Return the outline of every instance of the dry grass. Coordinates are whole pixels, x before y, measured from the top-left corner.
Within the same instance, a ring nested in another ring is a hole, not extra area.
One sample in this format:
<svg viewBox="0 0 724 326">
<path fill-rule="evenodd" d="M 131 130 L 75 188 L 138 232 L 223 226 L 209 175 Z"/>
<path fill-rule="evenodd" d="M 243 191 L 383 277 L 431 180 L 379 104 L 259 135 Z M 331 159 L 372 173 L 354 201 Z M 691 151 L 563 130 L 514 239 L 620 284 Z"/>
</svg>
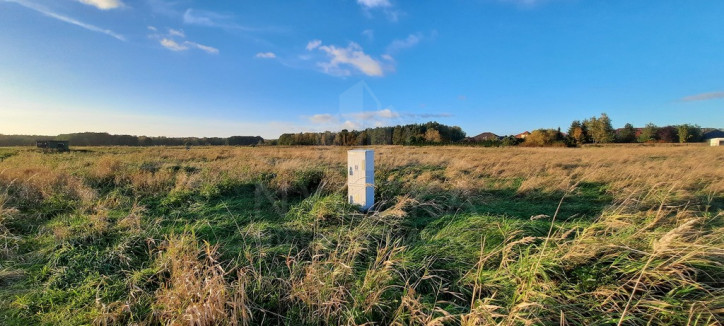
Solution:
<svg viewBox="0 0 724 326">
<path fill-rule="evenodd" d="M 346 148 L 320 147 L 109 148 L 51 156 L 24 150 L 0 163 L 0 276 L 0 293 L 15 298 L 11 305 L 0 299 L 0 308 L 24 322 L 63 323 L 203 325 L 232 324 L 559 325 L 594 324 L 644 325 L 721 325 L 724 320 L 724 218 L 724 151 L 702 146 L 646 146 L 563 148 L 376 147 L 378 203 L 372 213 L 360 214 L 344 203 Z M 29 295 L 15 288 L 3 288 L 2 274 L 25 280 L 32 289 Z"/>
<path fill-rule="evenodd" d="M 206 243 L 200 249 L 193 235 L 186 234 L 169 238 L 166 244 L 165 249 L 160 260 L 161 272 L 169 274 L 161 287 L 155 293 L 155 313 L 158 320 L 167 325 L 246 325 L 250 321 L 250 317 L 245 294 L 245 279 L 242 273 L 234 286 L 228 283 L 225 278 L 228 274 L 217 260 L 215 248 Z"/>
</svg>

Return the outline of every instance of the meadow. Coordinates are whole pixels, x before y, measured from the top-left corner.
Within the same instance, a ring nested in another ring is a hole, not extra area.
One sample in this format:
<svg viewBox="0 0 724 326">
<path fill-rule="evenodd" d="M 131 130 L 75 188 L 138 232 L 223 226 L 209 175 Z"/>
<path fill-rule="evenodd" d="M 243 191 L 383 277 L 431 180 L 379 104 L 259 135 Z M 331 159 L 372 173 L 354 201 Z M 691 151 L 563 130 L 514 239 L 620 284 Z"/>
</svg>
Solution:
<svg viewBox="0 0 724 326">
<path fill-rule="evenodd" d="M 376 207 L 365 214 L 346 203 L 346 147 L 144 147 L 91 147 L 69 153 L 43 154 L 31 148 L 0 148 L 0 324 L 5 325 L 261 325 L 721 325 L 724 321 L 724 153 L 723 147 L 630 145 L 578 148 L 373 147 L 376 152 Z"/>
</svg>

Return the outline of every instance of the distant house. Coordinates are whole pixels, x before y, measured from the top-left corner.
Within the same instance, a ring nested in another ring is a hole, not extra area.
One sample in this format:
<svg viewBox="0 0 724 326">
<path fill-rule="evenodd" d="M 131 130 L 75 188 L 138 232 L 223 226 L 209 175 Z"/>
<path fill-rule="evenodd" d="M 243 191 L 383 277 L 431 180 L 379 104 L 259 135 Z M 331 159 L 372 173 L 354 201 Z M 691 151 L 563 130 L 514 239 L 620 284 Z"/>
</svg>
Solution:
<svg viewBox="0 0 724 326">
<path fill-rule="evenodd" d="M 520 139 L 525 139 L 528 135 L 532 134 L 528 131 L 525 131 L 525 132 L 517 134 L 516 136 L 515 134 L 515 138 Z"/>
<path fill-rule="evenodd" d="M 495 140 L 499 140 L 501 137 L 491 132 L 484 132 L 474 137 L 470 137 L 466 140 L 468 141 L 473 142 L 478 142 Z"/>
<path fill-rule="evenodd" d="M 717 129 L 712 129 L 714 130 L 709 130 L 704 132 L 702 135 L 702 140 L 704 141 L 708 141 L 712 139 L 719 138 L 724 138 L 724 131 Z"/>
<path fill-rule="evenodd" d="M 69 146 L 69 141 L 49 140 L 36 140 L 36 146 L 41 149 L 45 152 L 52 151 L 63 152 L 70 151 Z"/>
<path fill-rule="evenodd" d="M 713 138 L 709 140 L 710 144 L 710 146 L 724 146 L 724 138 Z"/>
</svg>

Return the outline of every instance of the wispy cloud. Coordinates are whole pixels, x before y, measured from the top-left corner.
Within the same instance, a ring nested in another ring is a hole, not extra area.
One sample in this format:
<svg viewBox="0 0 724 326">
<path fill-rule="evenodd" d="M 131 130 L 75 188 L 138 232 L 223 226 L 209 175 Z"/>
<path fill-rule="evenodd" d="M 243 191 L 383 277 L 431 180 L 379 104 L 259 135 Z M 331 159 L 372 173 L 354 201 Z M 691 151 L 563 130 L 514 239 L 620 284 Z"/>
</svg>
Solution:
<svg viewBox="0 0 724 326">
<path fill-rule="evenodd" d="M 194 48 L 201 50 L 210 54 L 218 54 L 219 52 L 220 51 L 216 48 L 209 46 L 189 41 L 185 41 L 184 44 Z"/>
<path fill-rule="evenodd" d="M 104 29 L 78 20 L 67 16 L 56 13 L 45 7 L 41 5 L 27 1 L 21 0 L 4 0 L 5 2 L 9 2 L 16 3 L 22 6 L 40 13 L 48 17 L 56 19 L 72 25 L 78 26 L 87 30 L 108 35 L 122 41 L 126 41 L 125 37 L 108 29 Z"/>
<path fill-rule="evenodd" d="M 379 77 L 384 75 L 382 66 L 380 62 L 364 52 L 362 47 L 354 42 L 350 42 L 347 47 L 340 47 L 332 45 L 322 45 L 322 41 L 314 40 L 308 43 L 306 47 L 308 51 L 318 50 L 326 54 L 328 60 L 319 62 L 316 64 L 322 68 L 325 73 L 337 76 L 349 76 L 355 70 L 369 76 Z"/>
<path fill-rule="evenodd" d="M 716 91 L 718 92 L 714 92 L 704 93 L 688 96 L 681 98 L 680 100 L 685 102 L 700 101 L 718 99 L 724 99 L 724 91 Z"/>
<path fill-rule="evenodd" d="M 183 51 L 188 50 L 188 47 L 178 43 L 175 41 L 171 39 L 164 38 L 160 40 L 160 44 L 166 48 L 173 51 Z"/>
<path fill-rule="evenodd" d="M 120 8 L 125 6 L 123 2 L 120 0 L 77 0 L 80 2 L 84 4 L 90 5 L 102 10 L 107 10 Z"/>
<path fill-rule="evenodd" d="M 168 2 L 164 0 L 147 0 L 147 3 L 153 13 L 160 14 L 166 16 L 177 16 L 181 15 L 180 11 L 175 8 L 176 2 Z"/>
<path fill-rule="evenodd" d="M 183 18 L 183 22 L 190 25 L 197 25 L 211 27 L 219 27 L 222 25 L 220 21 L 229 19 L 229 17 L 225 15 L 221 15 L 213 12 L 194 10 L 190 8 L 184 12 Z"/>
<path fill-rule="evenodd" d="M 219 50 L 213 47 L 208 46 L 193 42 L 189 41 L 183 41 L 181 44 L 171 39 L 165 38 L 160 40 L 160 44 L 166 48 L 170 50 L 179 52 L 188 50 L 194 48 L 201 50 L 210 54 L 218 54 Z"/>
<path fill-rule="evenodd" d="M 335 114 L 324 113 L 303 117 L 309 122 L 317 126 L 317 130 L 326 129 L 338 130 L 341 129 L 363 129 L 369 127 L 389 126 L 389 125 L 413 123 L 421 119 L 444 118 L 451 117 L 453 114 L 445 113 L 414 113 L 398 112 L 387 107 L 386 109 Z"/>
<path fill-rule="evenodd" d="M 388 0 L 357 0 L 357 2 L 363 9 L 365 14 L 371 18 L 373 10 L 380 10 L 384 13 L 388 20 L 395 22 L 399 20 L 399 16 L 403 14 L 400 10 L 395 9 L 393 4 Z"/>
<path fill-rule="evenodd" d="M 390 0 L 357 0 L 357 3 L 366 8 L 383 8 L 390 7 L 393 5 L 388 1 Z"/>
<path fill-rule="evenodd" d="M 311 40 L 313 41 L 309 41 L 306 47 L 306 50 L 310 51 L 319 47 L 322 43 L 322 41 L 320 40 Z"/>
<path fill-rule="evenodd" d="M 401 50 L 413 47 L 420 43 L 423 38 L 424 37 L 422 33 L 417 33 L 415 34 L 411 34 L 407 37 L 403 39 L 398 39 L 391 42 L 387 49 L 387 54 L 395 54 Z"/>
<path fill-rule="evenodd" d="M 276 58 L 276 54 L 272 52 L 260 52 L 255 55 L 256 58 L 269 59 L 271 59 Z"/>
<path fill-rule="evenodd" d="M 176 40 L 179 39 L 183 39 L 187 36 L 181 30 L 169 29 L 168 33 L 164 35 L 157 32 L 157 28 L 153 26 L 148 26 L 147 28 L 154 33 L 149 35 L 150 38 L 158 40 L 159 44 L 163 46 L 163 47 L 172 51 L 179 52 L 186 51 L 190 49 L 197 49 L 210 54 L 219 54 L 219 49 L 210 46 L 187 40 Z"/>
<path fill-rule="evenodd" d="M 308 117 L 308 120 L 313 123 L 318 124 L 322 124 L 333 123 L 337 121 L 338 119 L 334 115 L 330 114 L 315 114 L 315 115 Z"/>
<path fill-rule="evenodd" d="M 170 36 L 175 36 L 179 37 L 184 38 L 186 37 L 184 32 L 181 30 L 169 29 L 168 31 Z"/>
<path fill-rule="evenodd" d="M 226 29 L 229 30 L 254 31 L 259 31 L 259 29 L 245 26 L 239 24 L 234 21 L 234 16 L 232 15 L 219 13 L 210 11 L 193 9 L 189 8 L 183 13 L 183 24 Z"/>
<path fill-rule="evenodd" d="M 452 117 L 455 115 L 448 113 L 439 113 L 435 114 L 431 113 L 425 113 L 421 114 L 407 114 L 408 117 L 415 118 L 421 118 L 425 119 L 432 118 L 443 118 Z"/>
<path fill-rule="evenodd" d="M 396 119 L 400 117 L 400 113 L 393 111 L 390 109 L 381 109 L 383 110 L 371 111 L 367 111 L 351 113 L 343 114 L 343 116 L 357 120 L 361 120 L 365 121 L 372 120 L 381 120 Z"/>
<path fill-rule="evenodd" d="M 450 113 L 421 113 L 403 112 L 397 111 L 391 106 L 384 108 L 379 100 L 373 91 L 365 81 L 360 81 L 355 84 L 339 95 L 339 110 L 336 114 L 330 113 L 321 113 L 310 116 L 301 117 L 307 122 L 312 124 L 316 130 L 364 129 L 372 127 L 387 126 L 419 122 L 423 119 L 444 118 L 452 116 Z"/>
<path fill-rule="evenodd" d="M 551 0 L 499 0 L 497 1 L 505 3 L 509 3 L 522 7 L 526 7 L 528 8 L 537 6 L 543 4 L 543 3 L 553 1 Z"/>
<path fill-rule="evenodd" d="M 375 37 L 374 36 L 374 30 L 370 29 L 365 29 L 361 34 L 366 37 L 369 41 L 373 41 Z"/>
</svg>

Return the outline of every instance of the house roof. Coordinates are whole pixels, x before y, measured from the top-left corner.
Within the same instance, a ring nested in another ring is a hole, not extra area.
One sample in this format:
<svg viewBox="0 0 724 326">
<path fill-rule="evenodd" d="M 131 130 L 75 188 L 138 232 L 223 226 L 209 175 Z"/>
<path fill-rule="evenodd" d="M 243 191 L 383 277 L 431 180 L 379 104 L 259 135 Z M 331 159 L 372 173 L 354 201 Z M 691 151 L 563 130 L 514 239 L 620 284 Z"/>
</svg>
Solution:
<svg viewBox="0 0 724 326">
<path fill-rule="evenodd" d="M 480 134 L 473 137 L 470 137 L 471 140 L 476 141 L 490 140 L 494 140 L 499 138 L 499 136 L 491 132 L 484 132 Z"/>
<path fill-rule="evenodd" d="M 715 138 L 724 138 L 724 131 L 717 129 L 713 130 L 711 130 L 704 133 L 703 134 L 702 136 L 703 140 L 707 140 Z"/>
</svg>

